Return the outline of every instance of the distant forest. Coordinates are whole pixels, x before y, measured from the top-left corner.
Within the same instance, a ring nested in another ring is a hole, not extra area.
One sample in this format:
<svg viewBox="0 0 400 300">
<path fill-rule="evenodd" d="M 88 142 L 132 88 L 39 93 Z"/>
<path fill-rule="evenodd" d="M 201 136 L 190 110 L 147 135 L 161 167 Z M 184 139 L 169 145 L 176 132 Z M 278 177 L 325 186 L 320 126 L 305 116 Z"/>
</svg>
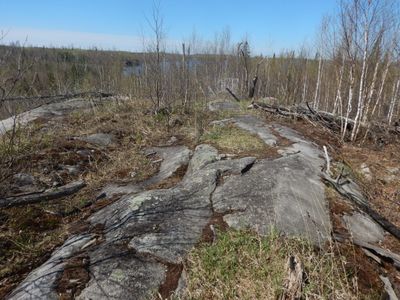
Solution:
<svg viewBox="0 0 400 300">
<path fill-rule="evenodd" d="M 400 110 L 400 14 L 396 0 L 347 0 L 340 3 L 339 13 L 323 19 L 314 46 L 295 51 L 288 50 L 264 57 L 254 55 L 248 40 L 232 41 L 228 30 L 218 34 L 213 42 L 199 43 L 200 39 L 194 36 L 189 42 L 182 43 L 182 50 L 175 53 L 167 53 L 165 45 L 165 36 L 160 12 L 155 11 L 151 21 L 154 35 L 141 53 L 110 51 L 69 49 L 28 48 L 14 45 L 0 47 L 0 97 L 3 101 L 16 96 L 31 96 L 64 94 L 88 91 L 98 91 L 129 96 L 133 99 L 148 99 L 154 103 L 155 110 L 180 104 L 188 109 L 197 102 L 227 94 L 227 89 L 239 99 L 273 97 L 279 104 L 287 106 L 308 102 L 316 110 L 321 110 L 344 117 L 344 129 L 349 118 L 356 122 L 349 139 L 354 140 L 358 136 L 359 124 L 371 121 L 390 125 L 398 121 Z"/>
</svg>

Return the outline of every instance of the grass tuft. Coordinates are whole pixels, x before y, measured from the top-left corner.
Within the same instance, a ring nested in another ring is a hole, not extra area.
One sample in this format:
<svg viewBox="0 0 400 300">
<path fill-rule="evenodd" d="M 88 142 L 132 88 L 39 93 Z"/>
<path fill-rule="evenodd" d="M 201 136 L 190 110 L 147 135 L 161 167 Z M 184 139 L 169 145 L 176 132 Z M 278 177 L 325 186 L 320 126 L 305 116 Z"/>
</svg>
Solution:
<svg viewBox="0 0 400 300">
<path fill-rule="evenodd" d="M 267 236 L 262 237 L 248 230 L 230 230 L 226 232 L 219 232 L 217 242 L 211 245 L 204 244 L 191 252 L 187 260 L 188 280 L 188 288 L 184 298 L 189 299 L 276 299 L 282 294 L 286 273 L 286 265 L 288 258 L 292 255 L 297 255 L 303 263 L 306 274 L 306 279 L 303 286 L 303 299 L 358 299 L 357 290 L 357 278 L 343 267 L 346 263 L 346 259 L 333 251 L 318 251 L 309 243 L 303 240 L 295 238 L 284 238 L 273 232 Z"/>
<path fill-rule="evenodd" d="M 265 150 L 266 146 L 262 140 L 256 136 L 252 135 L 245 131 L 236 127 L 233 124 L 228 126 L 214 126 L 201 137 L 201 142 L 205 143 L 209 143 L 213 145 L 219 149 L 223 151 L 227 151 L 235 154 L 239 154 L 253 152 L 261 152 Z"/>
</svg>

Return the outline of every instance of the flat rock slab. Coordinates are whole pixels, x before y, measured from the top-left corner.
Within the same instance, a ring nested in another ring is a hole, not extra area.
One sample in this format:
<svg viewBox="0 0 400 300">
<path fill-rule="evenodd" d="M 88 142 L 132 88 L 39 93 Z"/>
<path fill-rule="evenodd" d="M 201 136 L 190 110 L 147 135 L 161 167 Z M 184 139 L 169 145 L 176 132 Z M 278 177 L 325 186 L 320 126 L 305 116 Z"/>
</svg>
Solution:
<svg viewBox="0 0 400 300">
<path fill-rule="evenodd" d="M 293 143 L 289 146 L 278 149 L 278 153 L 284 156 L 298 155 L 309 162 L 313 167 L 315 172 L 319 174 L 324 164 L 324 157 L 322 152 L 320 148 L 315 144 L 304 137 L 294 130 L 290 128 L 277 124 L 273 124 L 272 127 L 279 135 L 287 139 Z"/>
<path fill-rule="evenodd" d="M 91 267 L 90 268 L 90 279 L 85 288 L 76 299 L 125 299 L 149 299 L 149 295 L 156 295 L 159 287 L 165 280 L 167 269 L 162 263 L 149 259 L 140 258 L 132 251 L 127 250 L 117 244 L 113 245 L 102 244 L 98 249 L 90 252 Z"/>
<path fill-rule="evenodd" d="M 136 183 L 111 183 L 104 187 L 100 194 L 105 194 L 105 196 L 109 198 L 115 195 L 122 195 L 136 193 L 142 191 L 147 187 L 151 185 L 156 184 L 166 179 L 174 174 L 179 168 L 188 164 L 190 159 L 191 150 L 185 146 L 173 146 L 169 147 L 155 147 L 147 149 L 146 153 L 153 153 L 161 157 L 162 160 L 159 172 L 154 176 L 149 179 L 142 182 Z"/>
<path fill-rule="evenodd" d="M 232 228 L 251 228 L 264 235 L 275 229 L 288 235 L 301 236 L 308 238 L 317 245 L 321 245 L 330 238 L 331 225 L 327 203 L 325 197 L 325 187 L 320 178 L 321 170 L 324 164 L 323 155 L 318 146 L 308 140 L 292 129 L 277 124 L 267 125 L 255 116 L 245 115 L 224 120 L 216 125 L 223 125 L 227 123 L 232 123 L 249 133 L 258 135 L 267 145 L 278 148 L 278 152 L 284 157 L 273 160 L 263 160 L 256 162 L 248 172 L 239 177 L 230 177 L 223 185 L 218 187 L 214 193 L 212 199 L 215 211 L 224 214 L 224 219 Z M 277 147 L 277 142 L 279 136 L 287 139 L 293 143 L 287 147 Z"/>
<path fill-rule="evenodd" d="M 89 101 L 85 99 L 79 98 L 77 99 L 72 99 L 60 102 L 53 103 L 45 105 L 39 107 L 10 118 L 6 119 L 0 121 L 0 136 L 6 132 L 12 129 L 15 123 L 19 126 L 23 126 L 35 120 L 40 118 L 44 118 L 48 119 L 50 118 L 62 116 L 76 110 L 85 110 L 91 108 L 95 104 L 100 102 L 111 101 L 106 98 L 101 100 Z"/>
<path fill-rule="evenodd" d="M 360 213 L 355 213 L 351 215 L 346 215 L 342 217 L 347 227 L 353 238 L 368 243 L 375 243 L 384 240 L 384 232 L 383 228 L 368 216 Z"/>
<path fill-rule="evenodd" d="M 250 228 L 264 235 L 275 229 L 288 235 L 306 237 L 317 245 L 321 245 L 330 238 L 331 227 L 328 209 L 324 193 L 325 189 L 314 169 L 300 156 L 294 156 L 284 157 L 272 161 L 268 160 L 262 160 L 258 162 L 246 173 L 240 176 L 233 176 L 226 180 L 224 184 L 218 187 L 214 193 L 212 199 L 215 211 L 225 215 L 224 220 L 233 228 Z"/>
<path fill-rule="evenodd" d="M 213 101 L 215 102 L 210 102 L 208 105 L 208 109 L 211 111 L 232 111 L 239 110 L 240 108 L 239 104 L 233 102 L 223 101 Z"/>
<path fill-rule="evenodd" d="M 255 162 L 255 158 L 244 158 L 235 160 L 215 161 L 216 150 L 209 146 L 203 145 L 197 147 L 184 179 L 175 187 L 164 190 L 149 190 L 133 195 L 127 195 L 118 201 L 94 214 L 89 220 L 93 226 L 101 226 L 103 232 L 102 243 L 86 249 L 86 253 L 90 259 L 89 273 L 91 278 L 77 299 L 145 299 L 157 292 L 157 288 L 166 280 L 167 265 L 172 264 L 181 264 L 187 253 L 200 241 L 204 229 L 210 221 L 213 214 L 211 196 L 216 187 L 219 174 L 236 176 Z M 38 294 L 39 298 L 44 299 L 48 298 L 49 293 L 55 294 L 56 283 L 51 282 L 43 289 L 46 293 Z M 17 290 L 24 291 L 24 286 L 19 286 Z M 58 271 L 62 272 L 63 264 Z"/>
<path fill-rule="evenodd" d="M 245 116 L 240 116 L 233 119 L 235 124 L 240 128 L 247 131 L 252 134 L 256 135 L 264 141 L 264 143 L 270 146 L 275 146 L 277 142 L 277 138 L 271 131 L 269 126 L 268 126 L 263 122 L 254 116 L 248 115 L 243 115 Z"/>
</svg>

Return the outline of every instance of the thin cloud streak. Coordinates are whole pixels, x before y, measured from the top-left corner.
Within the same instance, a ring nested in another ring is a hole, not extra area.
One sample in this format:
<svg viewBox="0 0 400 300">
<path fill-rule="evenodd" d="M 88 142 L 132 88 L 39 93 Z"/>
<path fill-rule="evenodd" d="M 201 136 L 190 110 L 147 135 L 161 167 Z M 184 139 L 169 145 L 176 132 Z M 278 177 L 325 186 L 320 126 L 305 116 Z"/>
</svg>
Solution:
<svg viewBox="0 0 400 300">
<path fill-rule="evenodd" d="M 15 27 L 2 29 L 7 34 L 0 43 L 5 44 L 9 44 L 15 42 L 23 43 L 27 46 L 66 47 L 82 48 L 87 49 L 96 47 L 100 49 L 109 50 L 118 49 L 116 50 L 135 51 L 143 51 L 143 38 L 138 36 L 105 34 L 100 33 L 80 32 L 57 30 L 38 29 L 30 28 L 16 28 Z"/>
</svg>

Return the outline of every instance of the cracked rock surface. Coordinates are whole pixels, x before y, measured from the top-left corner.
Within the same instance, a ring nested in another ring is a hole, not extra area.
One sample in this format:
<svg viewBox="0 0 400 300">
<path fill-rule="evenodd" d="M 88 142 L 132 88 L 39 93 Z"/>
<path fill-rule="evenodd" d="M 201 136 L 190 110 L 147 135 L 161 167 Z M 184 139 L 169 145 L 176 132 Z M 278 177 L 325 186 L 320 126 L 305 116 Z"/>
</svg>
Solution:
<svg viewBox="0 0 400 300">
<path fill-rule="evenodd" d="M 56 291 L 57 281 L 61 276 L 67 260 L 75 254 L 87 243 L 93 238 L 94 235 L 86 234 L 84 235 L 80 235 L 74 236 L 69 239 L 58 249 L 54 252 L 49 260 L 48 260 L 41 266 L 29 274 L 27 278 L 10 294 L 10 299 L 59 299 Z"/>
<path fill-rule="evenodd" d="M 25 125 L 37 119 L 42 118 L 48 119 L 65 115 L 73 111 L 78 110 L 83 110 L 90 109 L 95 102 L 109 101 L 107 98 L 102 100 L 97 100 L 92 102 L 85 99 L 80 98 L 76 98 L 59 102 L 43 105 L 34 109 L 22 113 L 15 117 L 11 117 L 0 121 L 0 136 L 12 129 L 14 125 L 14 121 L 19 125 Z"/>
<path fill-rule="evenodd" d="M 144 190 L 149 185 L 156 184 L 169 177 L 173 175 L 180 167 L 188 164 L 190 159 L 191 151 L 185 146 L 174 146 L 170 147 L 154 147 L 146 150 L 147 153 L 152 153 L 156 154 L 160 156 L 162 160 L 159 172 L 154 176 L 140 183 L 111 183 L 104 187 L 100 194 L 105 194 L 109 198 L 115 195 L 120 194 L 124 194 L 137 193 Z"/>
<path fill-rule="evenodd" d="M 184 275 L 173 279 L 169 278 L 170 268 L 181 266 L 188 252 L 200 241 L 214 214 L 222 215 L 225 222 L 233 228 L 251 228 L 264 235 L 274 228 L 285 234 L 306 237 L 319 246 L 330 238 L 330 220 L 322 182 L 319 177 L 323 163 L 322 154 L 318 147 L 294 131 L 282 126 L 265 124 L 251 115 L 236 118 L 234 123 L 250 133 L 259 135 L 267 145 L 277 147 L 278 133 L 294 143 L 278 150 L 283 156 L 274 160 L 249 157 L 222 161 L 217 149 L 209 145 L 198 145 L 191 156 L 190 150 L 183 146 L 152 149 L 163 159 L 159 174 L 145 182 L 117 192 L 123 195 L 119 200 L 95 213 L 88 220 L 92 228 L 100 229 L 100 239 L 86 248 L 87 239 L 69 251 L 68 241 L 55 252 L 50 260 L 30 274 L 11 296 L 10 299 L 30 299 L 31 293 L 41 299 L 57 298 L 56 288 L 59 275 L 43 280 L 50 273 L 62 274 L 64 263 L 54 265 L 50 261 L 60 253 L 68 252 L 68 257 L 61 257 L 61 261 L 83 250 L 90 260 L 87 269 L 90 279 L 79 295 L 74 295 L 79 299 L 145 299 L 154 294 L 169 281 L 168 294 L 176 289 L 182 289 Z M 173 187 L 166 189 L 144 190 L 149 186 L 171 176 L 182 165 L 189 163 L 182 181 Z M 81 234 L 70 239 L 83 239 Z M 86 233 L 89 240 L 93 237 Z"/>
</svg>

